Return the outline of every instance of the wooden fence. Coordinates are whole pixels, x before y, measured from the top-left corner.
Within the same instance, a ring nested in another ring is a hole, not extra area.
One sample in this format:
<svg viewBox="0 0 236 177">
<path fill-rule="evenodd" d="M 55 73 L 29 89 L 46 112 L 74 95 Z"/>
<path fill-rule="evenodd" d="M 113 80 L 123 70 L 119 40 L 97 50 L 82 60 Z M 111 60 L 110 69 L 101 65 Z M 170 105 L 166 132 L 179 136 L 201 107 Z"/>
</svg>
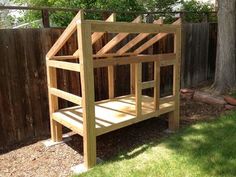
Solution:
<svg viewBox="0 0 236 177">
<path fill-rule="evenodd" d="M 12 144 L 21 142 L 30 138 L 46 136 L 49 136 L 49 119 L 47 93 L 45 58 L 46 53 L 58 37 L 62 33 L 63 29 L 57 29 L 50 28 L 46 29 L 17 29 L 13 30 L 9 29 L 4 30 L 0 30 L 0 149 Z M 183 24 L 183 39 L 182 44 L 183 48 L 182 67 L 182 86 L 194 86 L 205 80 L 212 79 L 214 72 L 216 37 L 216 24 L 202 23 L 197 24 Z M 61 80 L 59 88 L 80 95 L 80 78 L 76 73 L 65 71 L 61 71 L 58 73 Z M 115 92 L 116 96 L 129 93 L 129 66 L 120 66 L 116 67 L 115 80 L 116 85 Z M 95 70 L 95 90 L 96 100 L 108 98 L 107 74 L 107 70 L 103 68 Z M 162 53 L 170 51 L 173 47 L 173 36 L 169 35 L 163 39 L 153 47 L 147 50 L 146 52 Z M 172 81 L 172 75 L 171 68 L 167 68 L 162 69 L 161 88 L 162 95 L 170 90 Z M 64 47 L 60 54 L 72 54 L 76 49 L 76 37 L 72 36 L 65 48 Z M 152 64 L 143 65 L 143 80 L 151 80 L 153 76 L 153 68 Z M 97 51 L 102 43 L 110 37 L 106 36 L 95 45 Z M 60 106 L 65 107 L 68 103 L 60 100 Z"/>
</svg>

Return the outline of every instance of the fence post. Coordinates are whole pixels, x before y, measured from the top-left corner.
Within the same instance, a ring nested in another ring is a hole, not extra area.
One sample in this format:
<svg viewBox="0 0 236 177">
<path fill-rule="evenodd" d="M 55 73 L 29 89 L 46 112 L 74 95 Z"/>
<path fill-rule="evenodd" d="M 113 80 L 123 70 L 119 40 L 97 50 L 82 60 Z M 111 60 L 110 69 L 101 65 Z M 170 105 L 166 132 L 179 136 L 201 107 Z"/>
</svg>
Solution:
<svg viewBox="0 0 236 177">
<path fill-rule="evenodd" d="M 48 10 L 42 10 L 42 19 L 43 27 L 45 28 L 49 28 L 50 27 L 49 14 Z"/>
</svg>

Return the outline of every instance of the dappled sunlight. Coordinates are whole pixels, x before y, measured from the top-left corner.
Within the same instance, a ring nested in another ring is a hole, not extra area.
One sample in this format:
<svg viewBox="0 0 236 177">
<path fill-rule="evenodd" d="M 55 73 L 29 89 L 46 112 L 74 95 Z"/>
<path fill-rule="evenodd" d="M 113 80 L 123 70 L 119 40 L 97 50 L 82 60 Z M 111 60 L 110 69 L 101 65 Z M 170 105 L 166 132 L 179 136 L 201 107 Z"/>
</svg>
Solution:
<svg viewBox="0 0 236 177">
<path fill-rule="evenodd" d="M 195 177 L 204 176 L 208 177 L 217 176 L 236 176 L 236 117 L 234 112 L 229 114 L 208 122 L 202 122 L 181 130 L 178 133 L 170 135 L 166 138 L 161 140 L 159 139 L 154 139 L 141 145 L 128 150 L 120 152 L 120 154 L 112 160 L 104 163 L 103 165 L 96 167 L 88 173 L 81 176 L 134 176 L 140 177 L 145 176 L 156 177 L 160 177 L 164 176 L 169 177 L 177 177 L 188 176 Z"/>
<path fill-rule="evenodd" d="M 236 117 L 232 115 L 226 115 L 221 118 L 215 122 L 205 123 L 198 124 L 186 129 L 185 131 L 181 132 L 182 138 L 180 138 L 178 134 L 173 136 L 165 143 L 167 147 L 175 151 L 181 156 L 185 157 L 189 162 L 194 164 L 199 167 L 207 173 L 205 174 L 214 175 L 229 175 L 236 174 Z M 175 140 L 176 136 L 179 137 Z"/>
</svg>

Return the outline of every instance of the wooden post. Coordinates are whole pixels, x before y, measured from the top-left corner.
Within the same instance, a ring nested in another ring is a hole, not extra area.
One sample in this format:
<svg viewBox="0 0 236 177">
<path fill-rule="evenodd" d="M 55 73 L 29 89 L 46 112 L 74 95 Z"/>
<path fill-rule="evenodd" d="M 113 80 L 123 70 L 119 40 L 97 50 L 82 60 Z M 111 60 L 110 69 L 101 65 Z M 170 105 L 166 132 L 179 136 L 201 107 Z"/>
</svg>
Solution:
<svg viewBox="0 0 236 177">
<path fill-rule="evenodd" d="M 45 28 L 49 28 L 50 27 L 49 14 L 48 10 L 42 10 L 42 19 L 43 27 Z"/>
<path fill-rule="evenodd" d="M 84 164 L 87 169 L 91 168 L 92 167 L 96 164 L 96 145 L 95 122 L 95 105 L 94 86 L 93 65 L 92 50 L 91 29 L 91 25 L 82 20 L 77 21 L 77 26 L 79 49 L 79 54 L 81 70 L 81 76 L 82 94 L 82 98 L 83 120 L 83 138 L 84 160 Z"/>
<path fill-rule="evenodd" d="M 135 71 L 135 64 L 130 64 L 130 92 L 131 94 L 135 94 L 135 76 L 136 78 L 135 74 L 136 76 Z M 140 15 L 139 18 L 138 17 L 136 23 L 141 23 L 142 21 L 142 19 Z"/>
<path fill-rule="evenodd" d="M 112 64 L 112 66 L 108 66 L 108 84 L 109 96 L 110 100 L 112 98 L 114 98 L 115 94 L 114 96 L 114 91 L 115 87 L 114 89 L 115 77 L 114 79 L 115 75 L 114 76 L 115 70 L 114 72 L 115 68 Z M 116 15 L 115 13 L 111 16 L 114 17 L 109 20 L 109 21 L 114 22 L 116 21 Z"/>
<path fill-rule="evenodd" d="M 142 114 L 142 99 L 141 94 L 142 96 L 142 86 L 141 88 L 142 80 L 142 63 L 135 63 L 135 99 L 136 115 L 139 119 Z"/>
<path fill-rule="evenodd" d="M 159 110 L 159 106 L 160 92 L 160 60 L 159 60 L 155 62 L 154 63 L 154 108 L 155 110 Z"/>
<path fill-rule="evenodd" d="M 179 119 L 180 113 L 179 108 L 180 110 L 180 103 L 179 105 L 180 100 L 179 100 L 180 82 L 180 70 L 181 52 L 181 28 L 177 28 L 175 35 L 175 42 L 174 51 L 176 54 L 176 62 L 173 66 L 173 95 L 175 98 L 174 100 L 175 110 L 169 113 L 169 129 L 173 131 L 176 131 L 179 127 Z"/>
<path fill-rule="evenodd" d="M 53 142 L 57 141 L 62 141 L 62 125 L 54 120 L 53 121 L 52 115 L 57 109 L 58 111 L 58 98 L 50 93 L 49 88 L 57 88 L 57 78 L 56 69 L 51 67 L 47 66 L 47 74 L 48 90 L 49 108 L 50 120 L 51 138 L 51 139 Z"/>
</svg>

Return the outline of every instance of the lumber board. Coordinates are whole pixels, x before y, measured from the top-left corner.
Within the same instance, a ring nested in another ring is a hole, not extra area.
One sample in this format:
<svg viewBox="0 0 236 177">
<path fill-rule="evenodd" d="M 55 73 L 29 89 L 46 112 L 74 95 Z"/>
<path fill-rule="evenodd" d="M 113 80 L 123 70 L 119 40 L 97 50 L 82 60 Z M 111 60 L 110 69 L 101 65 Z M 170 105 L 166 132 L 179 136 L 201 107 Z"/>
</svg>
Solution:
<svg viewBox="0 0 236 177">
<path fill-rule="evenodd" d="M 146 96 L 142 96 L 142 110 L 143 114 L 137 119 L 135 108 L 135 95 L 126 95 L 124 96 L 118 97 L 111 99 L 99 101 L 95 103 L 96 114 L 95 115 L 96 132 L 96 136 L 112 131 L 113 131 L 126 126 L 154 117 L 156 117 L 160 115 L 174 110 L 174 102 L 172 101 L 160 103 L 160 110 L 158 111 L 154 110 L 153 107 L 154 101 L 152 97 Z M 79 134 L 83 131 L 83 117 L 82 119 L 83 110 L 81 106 L 76 106 L 72 107 L 59 110 L 53 114 L 53 118 L 61 123 L 67 127 L 68 127 Z M 106 112 L 106 114 L 103 113 Z"/>
<path fill-rule="evenodd" d="M 106 32 L 94 32 L 92 35 L 92 45 L 100 39 L 105 33 Z M 110 22 L 112 22 L 116 21 L 116 13 L 112 13 L 105 21 Z M 78 56 L 79 52 L 78 48 L 74 53 L 73 56 Z"/>
<path fill-rule="evenodd" d="M 160 64 L 160 60 L 156 61 L 154 63 L 154 108 L 155 110 L 159 110 L 160 98 L 160 66 L 161 68 Z"/>
<path fill-rule="evenodd" d="M 83 100 L 82 98 L 83 116 L 83 138 L 84 160 L 84 164 L 87 169 L 92 168 L 96 163 L 96 143 L 95 120 L 95 107 L 94 103 L 95 101 L 94 88 L 94 84 L 93 61 L 92 55 L 91 34 L 91 25 L 88 23 L 79 23 L 78 21 L 77 27 L 79 46 L 79 52 L 81 68 L 81 82 L 82 94 Z"/>
<path fill-rule="evenodd" d="M 90 23 L 91 24 L 92 32 L 102 32 L 121 33 L 175 33 L 179 26 L 175 25 L 165 24 L 161 25 L 153 24 L 135 23 L 119 22 L 113 22 L 115 23 L 108 22 L 96 21 L 86 20 L 85 24 L 86 23 Z"/>
<path fill-rule="evenodd" d="M 158 34 L 157 34 L 153 37 L 147 41 L 133 52 L 136 54 L 140 54 L 141 53 L 148 48 L 161 39 L 168 35 L 168 33 L 160 33 Z M 171 24 L 174 25 L 180 24 L 181 20 L 180 22 L 180 19 L 176 20 L 176 21 Z"/>
<path fill-rule="evenodd" d="M 94 65 L 94 68 L 106 67 L 110 65 L 124 65 L 134 63 L 147 62 L 151 62 L 160 60 L 160 65 L 162 66 L 173 65 L 176 61 L 176 55 L 172 53 L 168 53 L 170 54 L 165 54 L 147 55 L 142 55 L 136 56 L 122 57 L 116 58 L 112 57 L 104 59 L 95 60 L 93 61 Z"/>
<path fill-rule="evenodd" d="M 73 71 L 78 72 L 80 72 L 80 64 L 76 63 L 65 62 L 63 61 L 58 61 L 48 60 L 47 63 L 49 67 L 52 67 L 62 69 Z"/>
<path fill-rule="evenodd" d="M 62 139 L 62 128 L 61 124 L 60 124 L 54 120 L 53 119 L 52 115 L 57 109 L 58 111 L 58 98 L 53 95 L 49 92 L 48 91 L 49 105 L 50 123 L 51 137 L 52 141 L 61 141 Z M 49 87 L 57 87 L 57 76 L 56 69 L 54 68 L 49 68 L 47 65 L 47 82 Z"/>
<path fill-rule="evenodd" d="M 66 100 L 79 105 L 82 105 L 82 98 L 78 96 L 64 91 L 59 89 L 54 88 L 50 88 L 49 86 L 49 90 L 50 94 L 54 95 L 55 96 L 59 97 Z"/>
<path fill-rule="evenodd" d="M 142 82 L 142 63 L 135 63 L 135 107 L 137 119 L 138 117 L 139 119 L 142 114 L 142 107 L 141 109 L 142 103 L 142 84 L 141 86 Z"/>
<path fill-rule="evenodd" d="M 96 53 L 98 54 L 102 54 L 106 53 L 113 48 L 118 44 L 130 34 L 128 33 L 120 33 L 118 34 L 114 37 L 102 48 Z M 141 16 L 139 16 L 130 23 L 140 23 L 142 19 L 141 20 Z"/>
<path fill-rule="evenodd" d="M 61 48 L 67 41 L 76 30 L 77 27 L 76 22 L 77 20 L 81 20 L 84 19 L 84 14 L 83 10 L 80 10 L 67 27 L 62 34 L 54 44 L 49 51 L 46 56 L 46 57 L 50 59 L 52 57 L 57 54 L 57 53 Z"/>
<path fill-rule="evenodd" d="M 142 89 L 144 89 L 153 88 L 155 83 L 154 81 L 145 81 L 147 82 L 142 82 Z"/>
<path fill-rule="evenodd" d="M 175 36 L 174 51 L 176 54 L 176 61 L 177 61 L 173 66 L 173 95 L 175 99 L 174 101 L 175 103 L 174 108 L 175 106 L 175 110 L 174 111 L 169 113 L 169 129 L 175 131 L 179 128 L 179 124 L 180 108 L 180 102 L 179 97 L 180 93 L 180 73 L 181 47 L 181 28 L 176 31 Z"/>
<path fill-rule="evenodd" d="M 148 36 L 149 36 L 149 33 L 141 33 L 139 34 L 130 41 L 117 51 L 117 53 L 121 55 L 122 54 L 126 52 L 137 44 L 143 40 Z M 159 20 L 154 20 L 154 22 L 152 23 L 157 24 L 162 24 L 163 22 L 163 20 L 161 19 L 157 19 Z"/>
</svg>

